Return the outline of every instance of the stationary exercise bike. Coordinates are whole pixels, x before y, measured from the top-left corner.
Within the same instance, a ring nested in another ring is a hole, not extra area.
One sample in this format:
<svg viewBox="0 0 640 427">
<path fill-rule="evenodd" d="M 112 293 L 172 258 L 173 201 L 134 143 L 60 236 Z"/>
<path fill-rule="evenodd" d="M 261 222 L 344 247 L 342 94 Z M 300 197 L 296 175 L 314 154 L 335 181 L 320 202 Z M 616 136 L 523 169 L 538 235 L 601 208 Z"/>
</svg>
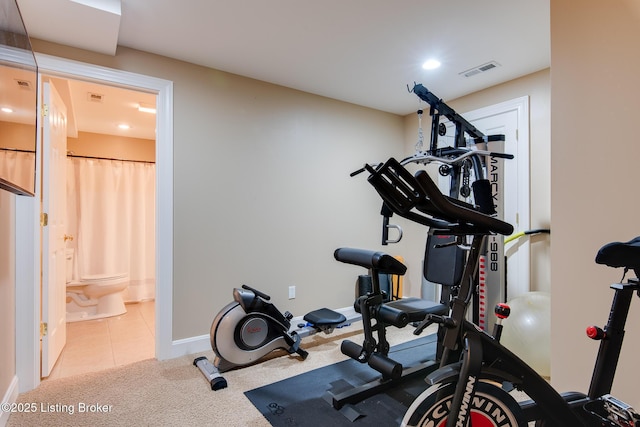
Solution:
<svg viewBox="0 0 640 427">
<path fill-rule="evenodd" d="M 309 354 L 300 345 L 302 339 L 320 332 L 330 334 L 337 328 L 349 325 L 362 317 L 358 314 L 352 314 L 347 317 L 343 314 L 326 308 L 317 309 L 303 316 L 304 322 L 292 328 L 291 322 L 293 315 L 288 312 L 281 313 L 270 300 L 270 296 L 246 285 L 233 290 L 234 301 L 225 306 L 216 316 L 211 327 L 210 336 L 212 348 L 216 356 L 212 364 L 206 357 L 196 358 L 193 363 L 200 369 L 210 383 L 212 390 L 217 390 L 228 387 L 226 380 L 221 376 L 221 372 L 254 364 L 260 361 L 273 351 L 279 349 L 285 350 L 290 354 L 296 354 L 304 360 Z"/>
<path fill-rule="evenodd" d="M 618 283 L 611 285 L 614 295 L 607 324 L 604 328 L 593 326 L 587 328 L 588 338 L 601 341 L 587 394 L 576 392 L 559 393 L 525 363 L 492 338 L 475 333 L 467 324 L 462 328 L 464 340 L 464 355 L 461 361 L 444 366 L 427 377 L 427 382 L 432 386 L 414 401 L 403 419 L 403 426 L 426 426 L 439 417 L 441 423 L 446 416 L 446 426 L 465 425 L 466 420 L 490 416 L 487 402 L 492 402 L 495 408 L 500 408 L 501 417 L 510 420 L 508 425 L 527 425 L 530 421 L 541 427 L 560 426 L 640 427 L 640 415 L 630 406 L 610 394 L 622 345 L 625 325 L 633 295 L 640 293 L 640 280 L 632 278 L 625 283 Z M 633 270 L 636 275 L 640 275 L 640 237 L 624 243 L 614 242 L 601 247 L 596 257 L 596 263 Z M 527 394 L 532 399 L 517 403 L 501 389 L 490 384 L 508 383 Z M 449 405 L 447 413 L 436 416 L 437 408 L 444 404 Z M 477 404 L 479 396 L 484 404 Z"/>
<path fill-rule="evenodd" d="M 474 288 L 472 280 L 486 236 L 493 233 L 508 235 L 513 230 L 510 225 L 441 194 L 436 185 L 425 171 L 418 171 L 414 176 L 393 158 L 383 165 L 366 169 L 370 172 L 369 180 L 390 208 L 396 213 L 417 221 L 445 221 L 449 224 L 447 232 L 473 235 L 459 291 L 454 297 L 450 316 L 427 316 L 416 329 L 416 334 L 432 323 L 438 323 L 445 330 L 442 342 L 444 349 L 439 368 L 428 374 L 426 380 L 430 387 L 417 398 L 408 409 L 402 422 L 403 426 L 453 426 L 480 425 L 525 426 L 530 422 L 542 427 L 593 426 L 613 426 L 640 427 L 640 416 L 629 406 L 610 395 L 618 358 L 621 349 L 625 323 L 633 294 L 640 292 L 640 280 L 631 278 L 627 283 L 611 285 L 615 292 L 608 322 L 604 328 L 590 327 L 587 334 L 601 343 L 588 393 L 560 393 L 523 361 L 500 343 L 498 337 L 485 332 L 465 318 Z M 596 258 L 597 263 L 634 270 L 635 274 L 640 274 L 640 237 L 629 242 L 604 245 Z M 518 403 L 507 391 L 514 388 L 525 392 L 531 399 Z"/>
</svg>

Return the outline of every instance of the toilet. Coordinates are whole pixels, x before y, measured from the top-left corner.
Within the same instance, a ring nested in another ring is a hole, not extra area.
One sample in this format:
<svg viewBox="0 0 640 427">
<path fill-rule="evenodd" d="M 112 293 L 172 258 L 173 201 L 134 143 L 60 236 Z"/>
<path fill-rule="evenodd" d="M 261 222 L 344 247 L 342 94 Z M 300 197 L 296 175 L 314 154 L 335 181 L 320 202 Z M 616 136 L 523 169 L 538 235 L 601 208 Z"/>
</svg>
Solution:
<svg viewBox="0 0 640 427">
<path fill-rule="evenodd" d="M 121 315 L 127 312 L 123 298 L 123 292 L 129 284 L 129 279 L 126 273 L 81 276 L 80 280 L 73 280 L 74 249 L 66 249 L 66 277 L 67 281 L 66 294 L 66 304 L 67 322 L 73 322 L 97 319 Z"/>
</svg>

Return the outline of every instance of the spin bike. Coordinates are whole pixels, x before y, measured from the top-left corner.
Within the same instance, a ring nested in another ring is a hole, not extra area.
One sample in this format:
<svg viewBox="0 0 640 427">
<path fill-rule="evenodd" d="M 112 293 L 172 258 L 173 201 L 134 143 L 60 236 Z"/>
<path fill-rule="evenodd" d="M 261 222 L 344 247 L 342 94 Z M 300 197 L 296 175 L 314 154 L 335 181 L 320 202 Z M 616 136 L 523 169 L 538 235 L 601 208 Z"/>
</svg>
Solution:
<svg viewBox="0 0 640 427">
<path fill-rule="evenodd" d="M 414 176 L 393 158 L 381 166 L 366 168 L 370 174 L 368 179 L 386 203 L 395 213 L 421 223 L 440 222 L 446 233 L 473 236 L 459 289 L 453 300 L 451 313 L 447 316 L 427 316 L 415 330 L 419 334 L 428 324 L 437 323 L 444 329 L 442 344 L 444 348 L 439 368 L 427 375 L 426 380 L 430 387 L 417 398 L 408 409 L 402 422 L 402 426 L 460 426 L 475 425 L 526 426 L 530 422 L 546 427 L 589 426 L 640 426 L 640 416 L 629 406 L 610 395 L 630 304 L 633 294 L 640 292 L 640 280 L 634 279 L 611 286 L 615 293 L 608 322 L 604 328 L 592 327 L 587 330 L 589 336 L 601 342 L 588 394 L 574 392 L 560 393 L 515 354 L 503 346 L 496 337 L 485 332 L 465 318 L 473 292 L 473 278 L 485 238 L 492 233 L 508 235 L 514 230 L 510 225 L 441 194 L 436 185 L 425 171 L 418 171 Z M 628 242 L 607 244 L 598 252 L 596 263 L 633 270 L 636 274 L 640 274 L 640 237 Z M 519 403 L 507 392 L 508 386 L 525 392 L 531 399 Z"/>
<path fill-rule="evenodd" d="M 212 324 L 210 333 L 211 345 L 216 356 L 212 364 L 206 357 L 195 358 L 193 364 L 198 367 L 209 382 L 212 390 L 227 388 L 227 382 L 220 373 L 233 369 L 251 365 L 259 362 L 272 352 L 279 349 L 285 350 L 290 354 L 296 354 L 305 360 L 309 353 L 300 346 L 302 339 L 320 332 L 327 334 L 334 332 L 336 328 L 347 326 L 361 318 L 360 314 L 352 314 L 348 317 L 341 313 L 325 308 L 318 309 L 306 314 L 303 318 L 305 322 L 292 327 L 291 322 L 293 315 L 287 311 L 283 313 L 270 301 L 270 296 L 246 285 L 233 290 L 234 301 L 225 306 L 217 315 Z"/>
</svg>

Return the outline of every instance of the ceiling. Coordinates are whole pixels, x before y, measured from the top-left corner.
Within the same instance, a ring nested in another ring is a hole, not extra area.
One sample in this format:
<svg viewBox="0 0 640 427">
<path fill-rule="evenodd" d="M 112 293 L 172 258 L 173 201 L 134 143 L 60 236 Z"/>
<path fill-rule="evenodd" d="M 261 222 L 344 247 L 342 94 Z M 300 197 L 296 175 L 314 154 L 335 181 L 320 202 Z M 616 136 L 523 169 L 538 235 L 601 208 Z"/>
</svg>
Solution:
<svg viewBox="0 0 640 427">
<path fill-rule="evenodd" d="M 408 114 L 422 108 L 417 97 L 407 92 L 407 87 L 417 81 L 446 101 L 549 67 L 550 55 L 549 0 L 490 0 L 478 1 L 458 0 L 325 0 L 320 2 L 305 0 L 188 0 L 181 2 L 172 0 L 17 0 L 30 37 L 112 55 L 120 45 L 189 62 L 343 101 L 401 115 Z M 422 70 L 421 63 L 433 57 L 439 59 L 443 66 L 433 71 Z M 464 72 L 491 62 L 497 66 L 466 78 Z M 141 101 L 132 97 L 131 103 Z"/>
</svg>

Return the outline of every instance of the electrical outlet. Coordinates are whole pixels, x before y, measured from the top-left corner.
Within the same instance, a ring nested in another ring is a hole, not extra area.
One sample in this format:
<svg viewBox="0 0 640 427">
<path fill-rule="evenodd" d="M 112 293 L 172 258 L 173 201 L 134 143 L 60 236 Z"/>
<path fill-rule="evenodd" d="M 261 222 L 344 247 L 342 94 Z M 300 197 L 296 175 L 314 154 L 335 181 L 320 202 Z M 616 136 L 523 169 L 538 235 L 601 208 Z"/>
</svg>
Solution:
<svg viewBox="0 0 640 427">
<path fill-rule="evenodd" d="M 289 286 L 289 299 L 295 299 L 296 286 Z"/>
</svg>

